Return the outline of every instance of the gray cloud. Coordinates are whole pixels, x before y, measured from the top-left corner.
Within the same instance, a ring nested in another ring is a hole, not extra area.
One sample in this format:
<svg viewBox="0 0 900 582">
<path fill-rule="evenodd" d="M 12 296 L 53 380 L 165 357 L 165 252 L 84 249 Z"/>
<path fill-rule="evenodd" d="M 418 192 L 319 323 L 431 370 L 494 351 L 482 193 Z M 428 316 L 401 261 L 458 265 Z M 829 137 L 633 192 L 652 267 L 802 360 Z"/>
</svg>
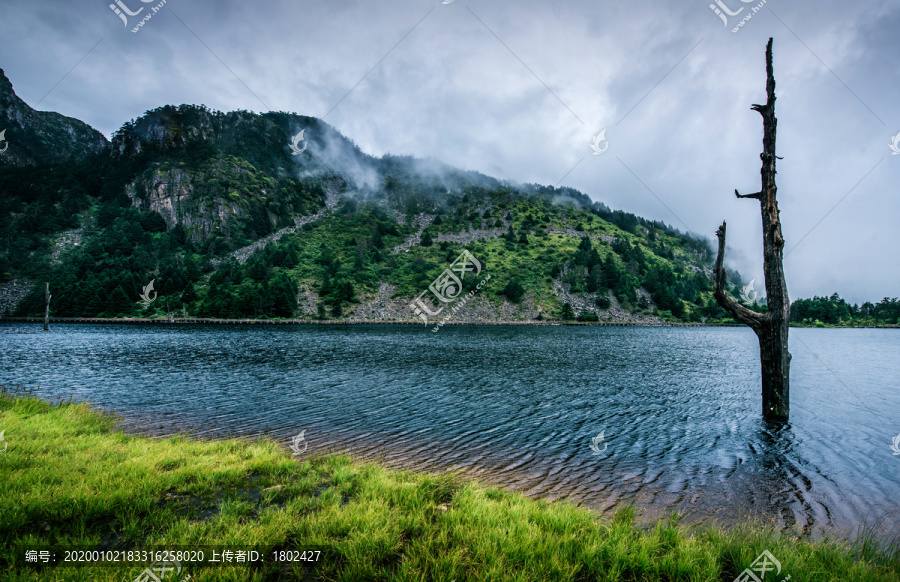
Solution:
<svg viewBox="0 0 900 582">
<path fill-rule="evenodd" d="M 890 156 L 889 138 L 900 131 L 900 56 L 896 34 L 900 20 L 900 5 L 771 0 L 735 34 L 701 0 L 678 4 L 656 0 L 640 4 L 579 1 L 453 2 L 414 0 L 368 3 L 341 1 L 318 3 L 275 0 L 261 5 L 231 0 L 205 4 L 171 0 L 135 34 L 124 28 L 105 0 L 9 2 L 0 7 L 0 62 L 21 97 L 34 106 L 64 76 L 39 107 L 82 119 L 109 135 L 124 122 L 162 104 L 201 103 L 216 109 L 282 110 L 322 117 L 369 153 L 428 157 L 507 180 L 571 186 L 613 207 L 711 236 L 723 219 L 729 222 L 730 263 L 747 278 L 762 278 L 760 218 L 755 202 L 734 199 L 733 190 L 758 190 L 762 122 L 749 106 L 764 99 L 764 47 L 768 36 L 774 36 L 779 122 L 779 195 L 787 247 L 786 269 L 792 298 L 839 292 L 853 302 L 900 294 L 898 199 L 894 193 L 900 172 L 900 156 Z M 606 127 L 610 148 L 601 156 L 591 156 L 590 138 Z M 757 5 L 734 0 L 722 0 L 733 9 Z M 131 8 L 155 5 L 123 0 Z M 99 39 L 101 45 L 75 66 Z"/>
</svg>

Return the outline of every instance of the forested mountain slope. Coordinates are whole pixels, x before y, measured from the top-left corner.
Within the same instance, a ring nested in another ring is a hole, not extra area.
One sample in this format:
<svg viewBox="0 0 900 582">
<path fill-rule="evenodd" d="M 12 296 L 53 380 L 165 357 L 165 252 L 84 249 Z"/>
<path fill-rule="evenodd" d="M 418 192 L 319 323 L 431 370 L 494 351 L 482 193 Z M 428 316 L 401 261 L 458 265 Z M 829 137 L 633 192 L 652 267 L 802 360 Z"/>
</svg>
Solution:
<svg viewBox="0 0 900 582">
<path fill-rule="evenodd" d="M 478 276 L 460 277 L 464 291 L 478 291 L 453 318 L 462 321 L 575 319 L 592 320 L 720 319 L 725 315 L 711 298 L 711 250 L 707 241 L 679 232 L 669 226 L 609 208 L 572 189 L 510 183 L 429 160 L 392 156 L 372 158 L 322 120 L 288 113 L 216 112 L 202 106 L 163 106 L 123 125 L 110 141 L 74 131 L 65 160 L 50 156 L 17 157 L 15 166 L 0 166 L 0 312 L 22 315 L 43 313 L 43 289 L 30 290 L 29 282 L 51 282 L 53 316 L 161 316 L 167 311 L 206 317 L 284 317 L 417 320 L 410 303 L 423 292 L 436 308 L 442 304 L 428 293 L 429 287 L 465 249 L 481 264 Z M 18 100 L 8 82 L 1 87 L 3 103 Z M 22 142 L 38 140 L 37 130 Z M 476 288 L 487 274 L 491 280 Z"/>
</svg>

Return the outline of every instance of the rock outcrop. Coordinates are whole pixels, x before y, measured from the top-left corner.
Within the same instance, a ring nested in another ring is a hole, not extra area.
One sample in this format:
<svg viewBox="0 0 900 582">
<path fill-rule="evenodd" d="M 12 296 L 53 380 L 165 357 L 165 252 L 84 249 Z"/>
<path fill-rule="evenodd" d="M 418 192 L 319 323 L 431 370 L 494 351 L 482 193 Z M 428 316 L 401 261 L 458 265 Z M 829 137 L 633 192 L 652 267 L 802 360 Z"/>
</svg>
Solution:
<svg viewBox="0 0 900 582">
<path fill-rule="evenodd" d="M 0 315 L 8 315 L 14 313 L 21 302 L 33 291 L 35 284 L 29 281 L 19 279 L 15 279 L 6 283 L 0 284 Z"/>
</svg>

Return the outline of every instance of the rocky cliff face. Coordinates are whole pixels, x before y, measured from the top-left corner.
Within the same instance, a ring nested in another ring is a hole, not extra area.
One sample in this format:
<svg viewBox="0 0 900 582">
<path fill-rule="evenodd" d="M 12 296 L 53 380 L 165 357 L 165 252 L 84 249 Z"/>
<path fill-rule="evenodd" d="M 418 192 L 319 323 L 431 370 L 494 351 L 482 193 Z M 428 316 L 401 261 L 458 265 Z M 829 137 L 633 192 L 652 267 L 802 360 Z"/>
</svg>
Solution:
<svg viewBox="0 0 900 582">
<path fill-rule="evenodd" d="M 166 223 L 167 231 L 180 224 L 195 242 L 205 241 L 216 227 L 227 224 L 230 219 L 247 216 L 246 206 L 239 200 L 226 200 L 217 196 L 210 198 L 199 195 L 195 186 L 196 176 L 177 168 L 166 171 L 155 171 L 148 177 L 140 177 L 126 187 L 126 192 L 134 207 L 159 213 Z"/>
<path fill-rule="evenodd" d="M 125 124 L 113 137 L 110 149 L 113 163 L 132 176 L 123 188 L 134 207 L 160 213 L 170 231 L 177 225 L 184 228 L 189 238 L 196 243 L 203 243 L 213 237 L 243 241 L 264 238 L 279 229 L 291 226 L 294 218 L 311 214 L 325 204 L 325 192 L 314 184 L 317 178 L 334 174 L 337 163 L 327 158 L 354 161 L 362 155 L 351 142 L 318 119 L 286 113 L 254 114 L 242 111 L 225 113 L 194 105 L 163 106 Z M 305 134 L 303 156 L 292 155 L 289 145 L 298 131 Z"/>
<path fill-rule="evenodd" d="M 17 96 L 10 81 L 0 68 L 0 130 L 3 134 L 0 140 L 0 166 L 22 166 L 66 163 L 70 161 L 79 161 L 91 155 L 100 153 L 110 144 L 103 134 L 81 121 L 53 112 L 36 111 Z"/>
</svg>

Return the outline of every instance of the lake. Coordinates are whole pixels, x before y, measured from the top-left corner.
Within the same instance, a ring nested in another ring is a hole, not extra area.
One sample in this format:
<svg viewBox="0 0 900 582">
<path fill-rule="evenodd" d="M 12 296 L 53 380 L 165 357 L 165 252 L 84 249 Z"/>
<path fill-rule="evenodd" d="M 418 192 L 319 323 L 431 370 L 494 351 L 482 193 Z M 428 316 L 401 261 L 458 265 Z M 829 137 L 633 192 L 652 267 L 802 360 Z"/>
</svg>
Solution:
<svg viewBox="0 0 900 582">
<path fill-rule="evenodd" d="M 308 454 L 346 451 L 397 467 L 436 470 L 453 469 L 545 499 L 569 499 L 608 515 L 623 504 L 634 504 L 645 521 L 677 509 L 689 521 L 736 525 L 751 515 L 815 535 L 831 530 L 853 537 L 864 522 L 882 536 L 894 536 L 900 513 L 900 456 L 891 455 L 891 441 L 900 431 L 900 332 L 881 329 L 792 329 L 791 421 L 783 426 L 762 421 L 757 339 L 749 329 L 706 327 L 445 326 L 437 334 L 424 326 L 349 325 L 217 326 L 53 325 L 47 334 L 40 324 L 4 323 L 0 325 L 0 385 L 37 385 L 36 395 L 50 399 L 73 396 L 122 415 L 127 431 L 160 435 L 187 432 L 203 437 L 267 435 L 285 443 L 303 430 Z"/>
</svg>

